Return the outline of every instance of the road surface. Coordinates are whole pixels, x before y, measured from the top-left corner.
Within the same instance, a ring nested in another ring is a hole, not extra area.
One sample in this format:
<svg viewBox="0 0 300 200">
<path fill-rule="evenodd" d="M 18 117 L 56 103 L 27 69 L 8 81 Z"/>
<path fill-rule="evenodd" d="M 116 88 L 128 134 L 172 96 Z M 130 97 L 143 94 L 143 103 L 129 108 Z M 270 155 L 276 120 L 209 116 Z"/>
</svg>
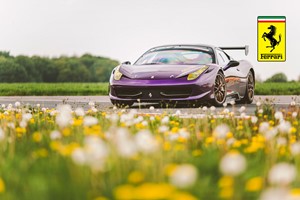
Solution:
<svg viewBox="0 0 300 200">
<path fill-rule="evenodd" d="M 111 104 L 108 96 L 7 96 L 3 97 L 0 97 L 0 104 L 8 105 L 9 103 L 13 104 L 18 101 L 23 105 L 29 104 L 32 105 L 40 104 L 41 107 L 52 108 L 56 108 L 60 104 L 66 103 L 71 105 L 73 108 L 80 107 L 87 109 L 90 107 L 88 102 L 94 102 L 95 106 L 98 110 L 109 111 L 113 111 L 113 105 Z M 292 101 L 296 102 L 297 104 L 300 103 L 300 98 L 296 96 L 255 96 L 255 99 L 253 103 L 248 105 L 244 105 L 246 108 L 245 112 L 250 115 L 254 114 L 256 107 L 256 102 L 263 102 L 267 100 L 271 100 L 277 109 L 284 109 L 288 107 Z M 143 113 L 158 113 L 167 112 L 172 114 L 179 110 L 184 114 L 192 114 L 199 113 L 201 109 L 195 108 L 191 108 L 181 105 L 175 108 L 161 108 L 159 104 L 140 104 L 135 103 L 131 108 L 136 109 Z M 238 112 L 238 108 L 243 105 L 235 105 L 236 108 L 235 111 Z M 216 112 L 220 111 L 224 108 L 216 108 Z M 228 103 L 228 108 L 232 108 L 230 102 L 226 102 Z M 148 109 L 153 106 L 155 109 Z"/>
</svg>

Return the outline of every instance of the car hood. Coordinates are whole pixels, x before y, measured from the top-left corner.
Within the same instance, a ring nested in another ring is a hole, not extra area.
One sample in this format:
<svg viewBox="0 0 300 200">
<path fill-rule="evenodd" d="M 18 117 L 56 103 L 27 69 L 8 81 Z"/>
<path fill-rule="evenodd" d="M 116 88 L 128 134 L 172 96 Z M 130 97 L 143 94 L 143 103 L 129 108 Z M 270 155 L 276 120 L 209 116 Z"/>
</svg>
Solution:
<svg viewBox="0 0 300 200">
<path fill-rule="evenodd" d="M 166 79 L 179 78 L 187 75 L 205 66 L 206 65 L 161 65 L 157 64 L 155 65 L 121 65 L 119 71 L 125 76 L 131 79 L 138 79 L 151 80 Z"/>
</svg>

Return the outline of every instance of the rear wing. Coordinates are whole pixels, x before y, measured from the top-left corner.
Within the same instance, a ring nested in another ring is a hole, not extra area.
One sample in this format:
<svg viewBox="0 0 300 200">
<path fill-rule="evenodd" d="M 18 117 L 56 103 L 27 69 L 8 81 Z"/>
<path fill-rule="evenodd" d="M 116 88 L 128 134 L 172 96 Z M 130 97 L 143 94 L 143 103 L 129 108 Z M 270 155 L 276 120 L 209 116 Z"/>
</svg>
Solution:
<svg viewBox="0 0 300 200">
<path fill-rule="evenodd" d="M 246 45 L 242 47 L 219 47 L 220 49 L 225 50 L 245 50 L 245 55 L 247 56 L 249 52 L 249 45 Z"/>
</svg>

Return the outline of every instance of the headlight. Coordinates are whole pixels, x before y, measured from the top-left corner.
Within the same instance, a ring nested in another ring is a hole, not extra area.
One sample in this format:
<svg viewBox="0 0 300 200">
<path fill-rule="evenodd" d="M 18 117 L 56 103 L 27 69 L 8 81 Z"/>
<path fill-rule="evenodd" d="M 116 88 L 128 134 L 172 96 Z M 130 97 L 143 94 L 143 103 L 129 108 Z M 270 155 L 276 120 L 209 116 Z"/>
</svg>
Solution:
<svg viewBox="0 0 300 200">
<path fill-rule="evenodd" d="M 122 76 L 122 74 L 119 70 L 119 67 L 115 70 L 114 75 L 114 79 L 116 80 L 120 80 Z"/>
<path fill-rule="evenodd" d="M 199 77 L 202 73 L 208 69 L 208 66 L 205 66 L 200 69 L 194 72 L 189 74 L 187 78 L 187 80 L 194 80 Z"/>
</svg>

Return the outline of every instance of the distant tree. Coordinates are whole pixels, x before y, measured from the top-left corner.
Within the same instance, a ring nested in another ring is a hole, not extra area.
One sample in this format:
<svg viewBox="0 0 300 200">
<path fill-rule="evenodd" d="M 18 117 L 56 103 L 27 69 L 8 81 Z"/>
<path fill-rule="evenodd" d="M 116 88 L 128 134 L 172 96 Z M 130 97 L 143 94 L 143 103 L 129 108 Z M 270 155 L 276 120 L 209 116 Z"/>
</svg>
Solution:
<svg viewBox="0 0 300 200">
<path fill-rule="evenodd" d="M 41 77 L 43 82 L 57 82 L 57 78 L 59 71 L 58 67 L 57 67 L 52 59 L 36 56 L 34 56 L 30 59 L 32 59 L 35 69 L 39 72 L 39 74 Z"/>
<path fill-rule="evenodd" d="M 273 76 L 269 78 L 264 82 L 287 82 L 288 80 L 287 81 L 287 76 L 283 73 L 277 73 L 273 75 Z"/>
<path fill-rule="evenodd" d="M 37 65 L 35 65 L 34 60 L 32 58 L 25 56 L 18 56 L 14 59 L 15 61 L 15 62 L 22 66 L 23 66 L 27 73 L 28 77 L 28 81 L 31 82 L 43 82 L 42 75 L 39 70 Z"/>
<path fill-rule="evenodd" d="M 97 82 L 97 76 L 96 72 L 95 63 L 97 62 L 97 58 L 89 54 L 84 54 L 84 55 L 79 58 L 78 58 L 81 63 L 88 69 L 89 73 L 89 82 Z"/>
<path fill-rule="evenodd" d="M 19 65 L 20 64 L 15 63 L 13 59 L 6 58 L 2 57 L 0 57 L 0 81 L 3 82 L 10 82 L 8 83 L 15 82 L 27 82 L 28 80 L 28 76 L 26 71 L 23 66 Z"/>
<path fill-rule="evenodd" d="M 0 51 L 0 57 L 11 58 L 12 56 L 11 57 L 10 52 L 6 51 Z"/>
<path fill-rule="evenodd" d="M 88 69 L 81 63 L 76 59 L 74 59 L 62 58 L 57 61 L 57 64 L 59 69 L 59 73 L 57 79 L 58 82 L 88 82 L 90 77 L 89 78 L 90 75 Z"/>
<path fill-rule="evenodd" d="M 0 82 L 107 82 L 109 79 L 111 71 L 115 67 L 119 64 L 117 61 L 111 59 L 98 56 L 94 56 L 90 54 L 85 54 L 80 57 L 73 56 L 73 57 L 62 56 L 58 58 L 51 58 L 35 56 L 30 57 L 22 55 L 14 57 L 9 54 L 11 53 L 4 51 L 0 51 L 0 57 L 2 69 L 0 70 L 2 78 Z"/>
<path fill-rule="evenodd" d="M 112 69 L 118 65 L 119 63 L 115 61 L 105 60 L 103 60 L 99 59 L 96 63 L 95 61 L 94 67 L 96 71 L 95 76 L 96 74 L 97 78 L 96 80 L 99 82 L 107 82 L 109 79 Z"/>
</svg>

